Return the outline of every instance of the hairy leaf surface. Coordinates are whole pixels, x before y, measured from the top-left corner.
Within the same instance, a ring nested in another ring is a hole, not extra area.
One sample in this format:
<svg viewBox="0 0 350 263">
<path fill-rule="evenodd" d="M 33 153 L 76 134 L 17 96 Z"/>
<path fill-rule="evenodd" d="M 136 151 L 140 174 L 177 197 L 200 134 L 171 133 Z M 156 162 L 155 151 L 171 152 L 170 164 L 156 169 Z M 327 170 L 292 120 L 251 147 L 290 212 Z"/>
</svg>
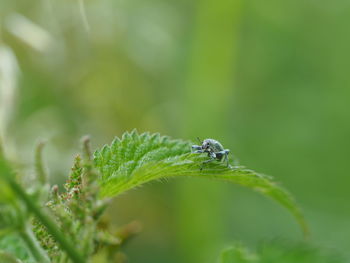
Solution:
<svg viewBox="0 0 350 263">
<path fill-rule="evenodd" d="M 139 134 L 135 131 L 132 132 L 123 134 L 122 139 L 116 138 L 111 145 L 106 145 L 102 149 L 95 152 L 94 157 L 95 164 L 101 174 L 100 180 L 101 188 L 101 197 L 114 197 L 128 190 L 144 184 L 150 181 L 181 176 L 192 176 L 222 180 L 227 181 L 253 189 L 273 199 L 278 202 L 286 208 L 293 214 L 300 225 L 304 233 L 307 233 L 307 227 L 302 215 L 291 195 L 268 176 L 254 172 L 241 166 L 233 166 L 229 168 L 223 163 L 217 161 L 206 164 L 203 170 L 199 170 L 203 161 L 208 160 L 207 154 L 191 154 L 191 143 L 186 141 L 170 139 L 169 137 L 146 133 Z"/>
</svg>

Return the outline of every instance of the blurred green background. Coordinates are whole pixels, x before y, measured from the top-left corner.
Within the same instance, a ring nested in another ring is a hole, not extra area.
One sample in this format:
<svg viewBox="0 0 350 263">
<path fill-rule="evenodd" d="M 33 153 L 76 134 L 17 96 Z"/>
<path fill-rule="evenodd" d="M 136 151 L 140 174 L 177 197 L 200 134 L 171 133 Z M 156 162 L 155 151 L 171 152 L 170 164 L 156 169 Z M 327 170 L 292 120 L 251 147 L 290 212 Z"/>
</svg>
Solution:
<svg viewBox="0 0 350 263">
<path fill-rule="evenodd" d="M 305 213 L 312 235 L 309 242 L 317 246 L 337 251 L 350 258 L 349 200 L 350 196 L 348 168 L 350 152 L 349 94 L 350 69 L 350 2 L 343 1 L 288 0 L 284 1 L 230 0 L 211 1 L 207 0 L 131 0 L 46 0 L 38 1 L 0 0 L 0 131 L 5 140 L 6 151 L 30 167 L 32 160 L 34 145 L 38 139 L 46 138 L 49 142 L 45 152 L 52 183 L 63 183 L 70 168 L 74 155 L 79 149 L 79 137 L 90 133 L 95 148 L 100 147 L 128 130 L 159 132 L 177 138 L 193 140 L 197 137 L 218 139 L 247 167 L 273 176 L 294 194 Z M 177 179 L 167 183 L 155 183 L 128 193 L 114 200 L 108 213 L 113 223 L 117 226 L 136 219 L 143 223 L 143 232 L 128 243 L 125 250 L 131 262 L 206 263 L 215 261 L 223 247 L 237 240 L 253 248 L 262 241 L 278 238 L 297 241 L 303 238 L 294 220 L 285 210 L 269 200 L 249 190 L 215 181 L 198 179 Z"/>
</svg>

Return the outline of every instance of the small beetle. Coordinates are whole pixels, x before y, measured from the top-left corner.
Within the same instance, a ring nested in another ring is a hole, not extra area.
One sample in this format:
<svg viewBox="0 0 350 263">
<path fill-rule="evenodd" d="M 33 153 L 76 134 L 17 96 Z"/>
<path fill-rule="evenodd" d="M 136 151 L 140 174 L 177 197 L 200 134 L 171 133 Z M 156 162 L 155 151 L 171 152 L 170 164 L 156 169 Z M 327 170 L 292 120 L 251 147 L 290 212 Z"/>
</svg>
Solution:
<svg viewBox="0 0 350 263">
<path fill-rule="evenodd" d="M 202 170 L 205 163 L 208 163 L 215 160 L 222 161 L 222 160 L 227 162 L 227 167 L 230 167 L 229 162 L 228 155 L 230 151 L 229 149 L 224 149 L 224 148 L 221 143 L 216 140 L 212 139 L 206 139 L 202 142 L 197 136 L 197 138 L 201 144 L 202 145 L 192 145 L 192 153 L 208 153 L 208 157 L 212 158 L 203 162 L 201 167 L 200 170 Z"/>
</svg>

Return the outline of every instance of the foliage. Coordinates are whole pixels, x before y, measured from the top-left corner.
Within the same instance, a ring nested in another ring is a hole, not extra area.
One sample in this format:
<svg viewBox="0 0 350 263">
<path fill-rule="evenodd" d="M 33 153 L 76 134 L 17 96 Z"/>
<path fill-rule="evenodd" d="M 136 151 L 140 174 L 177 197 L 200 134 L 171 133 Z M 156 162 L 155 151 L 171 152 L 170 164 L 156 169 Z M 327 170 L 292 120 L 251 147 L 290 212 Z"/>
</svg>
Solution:
<svg viewBox="0 0 350 263">
<path fill-rule="evenodd" d="M 25 262 L 30 263 L 32 258 L 37 262 L 84 262 L 101 249 L 112 245 L 115 249 L 105 256 L 106 262 L 112 260 L 123 240 L 108 234 L 108 227 L 102 230 L 98 228 L 98 221 L 106 206 L 106 200 L 97 199 L 99 189 L 96 172 L 93 167 L 89 147 L 88 140 L 84 140 L 83 159 L 78 155 L 75 160 L 72 170 L 64 187 L 65 191 L 60 194 L 58 186 L 53 186 L 48 196 L 45 190 L 47 185 L 43 169 L 37 169 L 41 174 L 36 176 L 41 187 L 30 189 L 31 195 L 14 179 L 7 163 L 2 157 L 1 178 L 12 194 L 12 199 L 2 203 L 0 224 L 2 232 L 7 234 L 1 239 L 0 248 L 13 254 Z M 21 243 L 11 242 L 16 239 L 20 239 Z M 43 201 L 46 209 L 38 207 L 43 205 Z M 11 238 L 12 234 L 18 234 Z"/>
<path fill-rule="evenodd" d="M 221 263 L 254 263 L 258 262 L 258 257 L 245 249 L 242 245 L 236 245 L 231 247 L 224 250 L 221 255 Z"/>
<path fill-rule="evenodd" d="M 127 238 L 139 231 L 139 225 L 135 223 L 127 224 L 121 231 L 111 232 L 109 228 L 100 223 L 101 216 L 107 205 L 108 197 L 113 197 L 150 181 L 180 176 L 195 176 L 223 180 L 245 186 L 258 191 L 278 202 L 289 210 L 297 219 L 306 234 L 307 228 L 301 213 L 289 193 L 274 182 L 271 177 L 259 174 L 240 166 L 229 166 L 219 161 L 206 164 L 203 170 L 199 169 L 208 157 L 204 155 L 190 153 L 190 142 L 148 133 L 138 134 L 135 130 L 130 133 L 124 133 L 121 139 L 116 138 L 111 145 L 96 151 L 93 159 L 88 138 L 84 138 L 82 155 L 77 155 L 63 192 L 59 193 L 59 188 L 55 185 L 48 191 L 47 177 L 42 161 L 42 143 L 38 146 L 35 156 L 35 161 L 37 185 L 28 191 L 18 181 L 11 170 L 9 163 L 5 158 L 1 158 L 1 174 L 0 178 L 4 183 L 3 187 L 7 194 L 1 200 L 1 214 L 0 227 L 1 233 L 12 234 L 0 242 L 0 248 L 11 253 L 25 262 L 30 263 L 32 259 L 38 262 L 85 262 L 91 259 L 101 262 L 124 262 L 125 257 L 120 251 L 120 247 Z M 236 249 L 223 254 L 223 260 L 241 260 L 238 262 L 249 262 L 256 259 L 248 254 L 243 248 Z M 20 247 L 9 239 L 12 235 L 23 243 L 26 248 Z M 5 252 L 0 255 L 8 260 L 17 260 Z"/>
<path fill-rule="evenodd" d="M 350 95 L 350 89 L 344 88 L 350 77 L 347 66 L 350 60 L 348 30 L 349 26 L 348 1 L 218 1 L 214 4 L 208 0 L 196 1 L 113 1 L 69 1 L 25 1 L 3 0 L 0 5 L 0 54 L 0 133 L 8 136 L 3 138 L 9 154 L 22 164 L 28 164 L 33 143 L 38 138 L 43 137 L 51 140 L 45 158 L 50 165 L 52 182 L 62 184 L 62 176 L 67 176 L 72 154 L 76 151 L 76 138 L 86 131 L 92 133 L 96 144 L 110 142 L 109 138 L 133 127 L 143 130 L 159 131 L 180 138 L 210 135 L 223 141 L 236 153 L 247 166 L 274 175 L 297 196 L 305 209 L 312 226 L 315 242 L 347 251 L 350 237 L 348 199 L 350 178 L 347 174 L 349 150 L 347 143 L 350 130 L 348 99 Z M 210 253 L 227 240 L 227 236 L 237 236 L 253 244 L 267 235 L 272 218 L 276 219 L 269 235 L 294 236 L 295 227 L 289 227 L 290 220 L 281 220 L 269 202 L 255 201 L 258 196 L 250 195 L 241 202 L 232 198 L 240 194 L 209 180 L 202 180 L 195 188 L 213 194 L 216 198 L 202 198 L 192 186 L 195 180 L 182 180 L 170 186 L 175 195 L 166 195 L 168 211 L 177 211 L 170 215 L 177 224 L 171 230 L 184 235 L 172 235 L 151 245 L 145 237 L 136 251 L 140 262 L 208 262 L 197 259 L 204 257 L 201 250 Z M 158 203 L 151 200 L 149 191 L 163 191 L 159 185 L 136 193 L 130 197 L 141 196 L 144 206 L 159 219 L 168 215 Z M 268 216 L 260 216 L 253 233 L 246 211 L 255 215 L 268 210 Z M 201 229 L 205 229 L 207 238 L 217 232 L 217 239 L 202 243 L 200 247 L 196 241 L 202 237 Z M 121 221 L 128 220 L 129 214 L 114 210 L 109 212 Z M 127 211 L 131 200 L 127 197 L 116 204 Z M 150 246 L 164 253 L 159 257 L 149 252 Z M 229 218 L 222 220 L 221 212 L 230 207 Z M 176 253 L 168 253 L 164 246 L 171 247 L 177 243 Z M 154 235 L 161 236 L 163 229 L 153 226 Z M 232 222 L 240 222 L 238 234 Z M 0 181 L 0 200 L 2 196 L 4 183 Z M 20 182 L 26 182 L 25 176 L 19 176 Z M 32 185 L 23 183 L 28 192 Z M 196 207 L 196 211 L 190 214 L 191 207 Z M 205 220 L 198 221 L 206 213 Z"/>
<path fill-rule="evenodd" d="M 216 162 L 208 163 L 203 170 L 200 170 L 201 163 L 207 159 L 207 156 L 189 153 L 191 145 L 190 142 L 171 139 L 164 135 L 143 133 L 139 135 L 136 131 L 129 133 L 124 133 L 122 139 L 116 138 L 110 146 L 105 146 L 99 151 L 95 151 L 95 165 L 100 170 L 101 196 L 106 197 L 114 196 L 153 180 L 157 180 L 180 176 L 194 176 L 227 181 L 245 186 L 260 192 L 265 195 L 270 197 L 288 209 L 296 218 L 305 234 L 307 234 L 307 226 L 299 209 L 290 194 L 280 186 L 273 181 L 271 177 L 258 173 L 240 166 L 227 167 L 224 163 Z"/>
<path fill-rule="evenodd" d="M 226 249 L 222 253 L 220 261 L 222 263 L 296 263 L 344 263 L 346 262 L 344 258 L 333 252 L 328 251 L 328 252 L 313 247 L 309 244 L 303 243 L 297 244 L 293 244 L 283 241 L 277 242 L 265 242 L 258 248 L 256 254 L 249 251 L 241 245 L 236 245 Z"/>
<path fill-rule="evenodd" d="M 7 234 L 7 235 L 0 238 L 0 250 L 6 251 L 8 255 L 9 254 L 17 256 L 16 257 L 24 262 L 29 263 L 35 263 L 35 262 L 30 255 L 27 250 L 24 243 L 23 242 L 19 236 L 13 233 L 11 234 Z"/>
</svg>

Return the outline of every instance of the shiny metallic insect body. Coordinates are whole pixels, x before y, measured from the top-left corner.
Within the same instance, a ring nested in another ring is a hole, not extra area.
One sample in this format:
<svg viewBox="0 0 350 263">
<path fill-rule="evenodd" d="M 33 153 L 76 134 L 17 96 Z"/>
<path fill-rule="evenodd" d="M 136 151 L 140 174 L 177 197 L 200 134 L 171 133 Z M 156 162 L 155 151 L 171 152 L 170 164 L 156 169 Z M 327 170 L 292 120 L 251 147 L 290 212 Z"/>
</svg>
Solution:
<svg viewBox="0 0 350 263">
<path fill-rule="evenodd" d="M 201 171 L 203 168 L 204 164 L 211 162 L 215 160 L 222 161 L 226 161 L 228 167 L 230 167 L 229 162 L 228 155 L 230 151 L 229 149 L 224 149 L 224 148 L 221 143 L 216 140 L 212 139 L 206 139 L 202 141 L 198 138 L 197 138 L 201 144 L 202 145 L 192 145 L 192 152 L 195 153 L 207 153 L 210 158 L 210 159 L 203 162 L 200 169 Z"/>
</svg>

